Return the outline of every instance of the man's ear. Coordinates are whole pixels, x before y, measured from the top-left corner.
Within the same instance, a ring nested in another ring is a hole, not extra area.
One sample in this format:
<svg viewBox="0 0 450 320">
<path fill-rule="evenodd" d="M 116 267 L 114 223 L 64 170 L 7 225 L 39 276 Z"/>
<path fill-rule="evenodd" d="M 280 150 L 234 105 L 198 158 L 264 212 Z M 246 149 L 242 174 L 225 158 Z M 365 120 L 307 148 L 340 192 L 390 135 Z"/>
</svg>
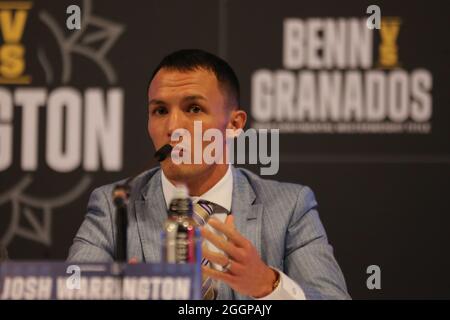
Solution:
<svg viewBox="0 0 450 320">
<path fill-rule="evenodd" d="M 230 120 L 227 126 L 227 129 L 237 130 L 241 129 L 243 130 L 245 126 L 247 119 L 247 115 L 245 111 L 241 110 L 232 110 L 231 113 Z"/>
</svg>

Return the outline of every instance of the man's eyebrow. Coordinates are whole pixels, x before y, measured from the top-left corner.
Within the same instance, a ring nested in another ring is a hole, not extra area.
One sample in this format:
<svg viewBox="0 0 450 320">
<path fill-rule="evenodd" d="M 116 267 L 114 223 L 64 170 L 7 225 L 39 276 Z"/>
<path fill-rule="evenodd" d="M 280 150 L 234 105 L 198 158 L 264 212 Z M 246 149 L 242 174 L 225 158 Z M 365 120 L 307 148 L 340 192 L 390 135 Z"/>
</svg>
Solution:
<svg viewBox="0 0 450 320">
<path fill-rule="evenodd" d="M 155 104 L 156 105 L 165 105 L 166 103 L 164 101 L 156 99 L 152 99 L 149 101 L 149 105 Z"/>
<path fill-rule="evenodd" d="M 182 98 L 183 101 L 188 101 L 203 100 L 207 101 L 207 98 L 201 95 L 190 95 Z M 163 101 L 158 99 L 152 99 L 149 101 L 149 105 L 166 105 L 166 102 Z"/>
<path fill-rule="evenodd" d="M 207 101 L 207 98 L 201 95 L 190 95 L 185 97 L 181 100 L 186 101 L 203 100 Z"/>
</svg>

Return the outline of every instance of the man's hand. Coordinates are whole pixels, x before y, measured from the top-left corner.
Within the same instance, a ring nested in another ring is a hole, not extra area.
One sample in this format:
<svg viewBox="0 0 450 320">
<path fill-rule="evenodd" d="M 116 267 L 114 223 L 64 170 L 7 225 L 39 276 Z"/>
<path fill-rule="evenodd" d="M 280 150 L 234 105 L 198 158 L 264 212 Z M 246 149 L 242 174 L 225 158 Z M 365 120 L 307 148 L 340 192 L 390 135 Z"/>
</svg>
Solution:
<svg viewBox="0 0 450 320">
<path fill-rule="evenodd" d="M 206 229 L 205 227 L 201 227 L 201 233 L 204 238 L 226 253 L 228 256 L 208 250 L 204 245 L 203 250 L 203 256 L 210 261 L 217 264 L 228 267 L 224 273 L 213 269 L 208 266 L 202 266 L 203 275 L 223 281 L 236 291 L 242 294 L 256 298 L 264 297 L 273 291 L 273 284 L 276 279 L 276 272 L 265 264 L 261 259 L 252 243 L 235 230 L 233 221 L 234 217 L 229 215 L 225 223 L 223 223 L 213 218 L 209 220 L 208 224 L 225 235 L 228 241 Z"/>
</svg>

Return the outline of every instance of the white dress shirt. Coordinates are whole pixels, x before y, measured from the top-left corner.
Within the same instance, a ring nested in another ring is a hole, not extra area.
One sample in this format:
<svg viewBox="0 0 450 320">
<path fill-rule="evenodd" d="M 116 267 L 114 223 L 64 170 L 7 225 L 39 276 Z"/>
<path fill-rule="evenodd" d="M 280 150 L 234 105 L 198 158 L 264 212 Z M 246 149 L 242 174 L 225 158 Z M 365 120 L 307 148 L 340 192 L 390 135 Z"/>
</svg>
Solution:
<svg viewBox="0 0 450 320">
<path fill-rule="evenodd" d="M 192 201 L 195 203 L 201 199 L 216 203 L 231 212 L 233 185 L 233 177 L 230 165 L 225 175 L 210 189 L 199 197 L 192 197 Z M 280 270 L 273 268 L 279 272 L 280 276 L 280 281 L 276 289 L 267 296 L 260 298 L 262 300 L 304 300 L 306 299 L 303 291 L 299 285 Z M 167 208 L 169 207 L 169 204 L 173 197 L 176 188 L 167 178 L 162 170 L 161 179 L 163 192 Z M 214 217 L 225 223 L 226 214 L 215 214 Z M 215 247 L 211 243 L 207 244 L 208 248 L 214 251 L 221 251 Z M 216 232 L 212 227 L 208 225 L 209 230 Z M 221 269 L 219 265 L 214 267 Z M 240 214 L 234 212 L 231 214 Z"/>
</svg>

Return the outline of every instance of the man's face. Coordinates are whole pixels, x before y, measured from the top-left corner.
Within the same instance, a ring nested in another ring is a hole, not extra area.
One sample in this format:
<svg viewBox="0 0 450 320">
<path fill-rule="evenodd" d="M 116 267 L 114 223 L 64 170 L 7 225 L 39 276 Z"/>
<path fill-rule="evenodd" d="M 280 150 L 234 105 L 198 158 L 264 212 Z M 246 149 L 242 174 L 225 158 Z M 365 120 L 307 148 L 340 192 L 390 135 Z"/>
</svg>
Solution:
<svg viewBox="0 0 450 320">
<path fill-rule="evenodd" d="M 202 175 L 217 164 L 205 164 L 203 160 L 201 164 L 193 164 L 194 156 L 194 121 L 201 121 L 203 132 L 210 128 L 216 128 L 222 132 L 224 146 L 226 137 L 225 132 L 230 120 L 230 111 L 226 104 L 227 100 L 224 93 L 219 86 L 216 76 L 210 71 L 202 69 L 185 72 L 166 69 L 160 69 L 151 82 L 148 93 L 149 105 L 148 131 L 156 150 L 168 143 L 175 147 L 179 142 L 171 142 L 171 136 L 175 129 L 186 129 L 191 135 L 190 150 L 183 149 L 191 154 L 192 164 L 175 164 L 170 157 L 161 163 L 162 170 L 169 179 L 177 181 L 185 181 Z M 211 142 L 202 142 L 202 155 L 204 147 Z"/>
</svg>

